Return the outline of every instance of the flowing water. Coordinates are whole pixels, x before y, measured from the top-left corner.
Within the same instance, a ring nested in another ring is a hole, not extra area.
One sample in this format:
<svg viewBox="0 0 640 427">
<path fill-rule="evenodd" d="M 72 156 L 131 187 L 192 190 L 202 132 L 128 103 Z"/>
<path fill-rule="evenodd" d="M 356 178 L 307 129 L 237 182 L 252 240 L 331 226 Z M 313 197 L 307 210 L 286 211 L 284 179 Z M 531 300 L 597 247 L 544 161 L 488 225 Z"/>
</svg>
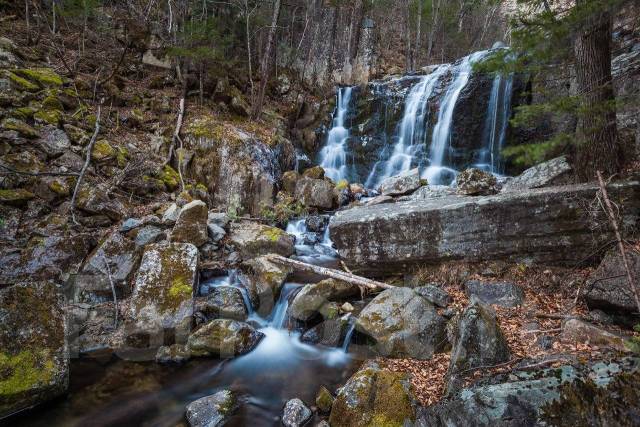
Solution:
<svg viewBox="0 0 640 427">
<path fill-rule="evenodd" d="M 343 87 L 338 89 L 337 98 L 337 103 L 332 126 L 329 132 L 326 145 L 322 149 L 320 153 L 320 165 L 324 168 L 326 176 L 337 182 L 347 177 L 347 156 L 345 146 L 349 137 L 349 131 L 346 125 L 346 121 L 349 110 L 353 88 L 351 87 Z"/>
</svg>

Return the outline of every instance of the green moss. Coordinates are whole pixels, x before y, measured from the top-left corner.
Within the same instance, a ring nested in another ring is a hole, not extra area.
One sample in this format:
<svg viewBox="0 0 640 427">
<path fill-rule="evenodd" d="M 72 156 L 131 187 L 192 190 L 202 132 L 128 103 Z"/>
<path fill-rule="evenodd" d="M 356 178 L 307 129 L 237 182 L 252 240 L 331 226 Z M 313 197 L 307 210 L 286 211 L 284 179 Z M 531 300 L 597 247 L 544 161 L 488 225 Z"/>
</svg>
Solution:
<svg viewBox="0 0 640 427">
<path fill-rule="evenodd" d="M 125 167 L 128 161 L 129 157 L 129 153 L 127 149 L 123 147 L 118 147 L 117 150 L 116 158 L 118 166 L 118 167 L 123 168 Z"/>
<path fill-rule="evenodd" d="M 62 121 L 62 112 L 58 110 L 39 110 L 34 115 L 34 119 L 39 122 L 44 123 L 50 124 L 56 126 Z"/>
<path fill-rule="evenodd" d="M 180 178 L 178 173 L 169 165 L 165 165 L 158 175 L 160 179 L 166 186 L 170 191 L 174 191 L 179 187 L 180 183 Z"/>
<path fill-rule="evenodd" d="M 177 298 L 181 301 L 185 299 L 190 298 L 192 294 L 192 286 L 186 283 L 184 277 L 180 276 L 173 280 L 168 292 L 169 297 L 173 299 Z"/>
<path fill-rule="evenodd" d="M 18 203 L 25 202 L 34 198 L 35 196 L 34 194 L 24 189 L 0 189 L 0 203 Z"/>
<path fill-rule="evenodd" d="M 11 112 L 11 115 L 17 119 L 22 120 L 28 120 L 32 118 L 36 110 L 30 107 L 19 107 L 21 108 L 17 108 Z"/>
<path fill-rule="evenodd" d="M 6 75 L 8 78 L 19 90 L 31 92 L 35 92 L 39 90 L 39 86 L 35 84 L 30 82 L 24 78 L 17 75 L 11 72 L 7 71 Z"/>
<path fill-rule="evenodd" d="M 321 412 L 328 413 L 331 409 L 334 399 L 330 392 L 324 387 L 321 387 L 316 397 L 315 401 L 317 406 Z"/>
<path fill-rule="evenodd" d="M 349 184 L 347 180 L 343 179 L 343 180 L 338 181 L 335 188 L 340 191 L 347 189 L 349 186 Z"/>
<path fill-rule="evenodd" d="M 109 142 L 103 139 L 96 142 L 93 147 L 92 154 L 92 158 L 97 161 L 102 161 L 113 158 L 116 154 L 116 150 L 111 146 Z"/>
<path fill-rule="evenodd" d="M 21 135 L 28 138 L 37 138 L 39 135 L 38 131 L 23 121 L 11 118 L 6 118 L 2 123 L 2 128 L 6 130 L 12 130 L 17 132 Z"/>
<path fill-rule="evenodd" d="M 67 196 L 70 194 L 71 186 L 74 180 L 73 178 L 69 179 L 65 179 L 57 178 L 52 181 L 48 184 L 48 188 L 52 191 L 60 196 Z"/>
<path fill-rule="evenodd" d="M 64 108 L 60 100 L 54 93 L 50 93 L 42 102 L 42 109 L 49 111 L 62 111 L 65 109 Z"/>
<path fill-rule="evenodd" d="M 42 86 L 62 86 L 63 82 L 62 77 L 49 68 L 31 68 L 29 69 L 23 69 L 15 70 L 15 73 L 31 81 L 39 84 Z"/>
<path fill-rule="evenodd" d="M 268 227 L 268 228 L 263 231 L 262 230 L 261 236 L 272 242 L 277 242 L 285 233 L 284 231 L 278 228 L 274 227 Z"/>
<path fill-rule="evenodd" d="M 46 348 L 35 353 L 29 350 L 23 350 L 15 355 L 11 355 L 4 353 L 0 353 L 0 396 L 10 396 L 29 391 L 34 388 L 44 386 L 50 383 L 54 375 L 55 367 Z"/>
<path fill-rule="evenodd" d="M 232 126 L 226 126 L 223 123 L 217 122 L 211 118 L 202 118 L 194 120 L 190 125 L 186 126 L 186 133 L 195 138 L 204 138 L 216 141 L 227 141 L 233 144 L 239 144 L 243 142 L 242 138 L 238 134 Z"/>
</svg>

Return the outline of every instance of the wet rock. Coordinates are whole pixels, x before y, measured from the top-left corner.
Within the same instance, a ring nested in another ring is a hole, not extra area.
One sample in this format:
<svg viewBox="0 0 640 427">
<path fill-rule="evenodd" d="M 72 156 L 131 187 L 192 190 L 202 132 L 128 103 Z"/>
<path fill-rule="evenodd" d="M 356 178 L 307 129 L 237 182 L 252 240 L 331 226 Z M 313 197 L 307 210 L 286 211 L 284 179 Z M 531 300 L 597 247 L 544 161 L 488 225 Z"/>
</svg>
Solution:
<svg viewBox="0 0 640 427">
<path fill-rule="evenodd" d="M 301 427 L 311 418 L 312 414 L 311 410 L 298 398 L 287 401 L 283 410 L 282 423 L 285 427 Z"/>
<path fill-rule="evenodd" d="M 380 368 L 377 364 L 369 362 L 351 377 L 345 385 L 338 390 L 336 398 L 332 406 L 329 422 L 332 427 L 399 426 L 412 425 L 416 418 L 416 409 L 417 405 L 413 390 L 410 384 L 410 377 L 405 373 L 399 373 Z"/>
<path fill-rule="evenodd" d="M 359 291 L 358 287 L 348 283 L 332 279 L 328 279 L 317 283 L 304 286 L 296 295 L 289 307 L 289 315 L 294 318 L 303 321 L 307 321 L 316 316 L 324 305 L 328 302 L 332 302 L 338 300 L 343 300 L 350 297 L 359 295 Z"/>
<path fill-rule="evenodd" d="M 199 247 L 208 241 L 207 226 L 207 220 L 208 212 L 207 205 L 203 202 L 199 200 L 195 200 L 183 206 L 181 210 L 175 225 L 171 233 L 171 241 L 189 243 Z"/>
<path fill-rule="evenodd" d="M 69 379 L 69 353 L 66 338 L 66 324 L 63 308 L 64 302 L 59 290 L 50 282 L 25 282 L 0 289 L 0 419 L 52 399 L 66 392 Z"/>
<path fill-rule="evenodd" d="M 522 174 L 507 181 L 502 190 L 503 192 L 537 188 L 568 183 L 570 173 L 572 172 L 572 168 L 565 155 L 537 165 L 526 170 Z"/>
<path fill-rule="evenodd" d="M 610 348 L 619 351 L 627 351 L 625 344 L 627 338 L 617 334 L 612 333 L 589 323 L 576 319 L 569 319 L 564 323 L 562 332 L 559 337 L 561 341 L 573 344 L 579 343 L 594 346 Z"/>
<path fill-rule="evenodd" d="M 220 242 L 226 235 L 226 231 L 223 228 L 216 224 L 212 223 L 208 223 L 207 226 L 208 235 L 213 242 L 216 243 Z"/>
<path fill-rule="evenodd" d="M 198 263 L 198 250 L 194 245 L 186 243 L 158 243 L 147 246 L 138 270 L 131 299 L 128 323 L 131 331 L 145 335 L 151 335 L 161 333 L 168 329 L 175 331 L 176 341 L 184 340 L 190 329 L 193 312 L 193 295 Z"/>
<path fill-rule="evenodd" d="M 490 307 L 478 303 L 474 303 L 465 309 L 459 317 L 452 320 L 450 326 L 450 340 L 452 344 L 452 349 L 449 370 L 450 379 L 449 388 L 454 387 L 457 380 L 462 375 L 463 371 L 467 371 L 477 367 L 494 365 L 508 361 L 510 357 L 509 347 L 503 334 L 497 322 L 495 314 Z"/>
<path fill-rule="evenodd" d="M 65 307 L 65 311 L 67 323 L 70 354 L 74 355 L 112 349 L 112 339 L 114 336 L 116 311 L 112 302 L 93 304 L 79 303 L 68 303 Z M 121 319 L 120 312 L 117 319 Z"/>
<path fill-rule="evenodd" d="M 497 180 L 491 173 L 475 168 L 470 168 L 462 172 L 456 177 L 457 189 L 458 194 L 471 196 L 484 195 L 491 195 L 497 193 Z"/>
<path fill-rule="evenodd" d="M 414 288 L 415 292 L 426 299 L 433 304 L 437 306 L 442 308 L 446 308 L 452 301 L 451 296 L 445 291 L 439 287 L 433 284 L 429 284 L 427 285 Z"/>
<path fill-rule="evenodd" d="M 323 232 L 328 224 L 329 220 L 329 216 L 317 215 L 309 215 L 305 220 L 305 224 L 307 228 L 310 232 L 319 233 Z"/>
<path fill-rule="evenodd" d="M 624 263 L 618 250 L 611 250 L 606 255 L 595 272 L 589 278 L 586 285 L 585 299 L 590 309 L 599 308 L 607 312 L 619 314 L 630 314 L 638 311 L 633 292 L 629 287 Z M 640 254 L 633 251 L 627 251 L 627 257 L 633 277 L 640 278 Z"/>
<path fill-rule="evenodd" d="M 315 402 L 318 409 L 321 413 L 329 413 L 335 399 L 333 395 L 329 391 L 325 386 L 321 386 L 316 396 Z"/>
<path fill-rule="evenodd" d="M 208 318 L 213 319 L 218 318 L 239 320 L 243 321 L 246 320 L 248 314 L 241 291 L 238 288 L 226 287 L 216 287 L 212 289 L 203 302 L 196 305 L 197 310 L 205 314 Z"/>
<path fill-rule="evenodd" d="M 172 363 L 176 364 L 180 364 L 184 363 L 189 360 L 191 356 L 188 350 L 185 345 L 181 344 L 174 344 L 170 346 L 163 346 L 159 348 L 156 354 L 155 359 L 156 363 L 167 364 Z"/>
<path fill-rule="evenodd" d="M 296 182 L 295 197 L 307 207 L 322 209 L 331 209 L 335 207 L 334 198 L 334 188 L 332 184 L 322 179 L 315 179 L 307 177 L 303 177 Z"/>
<path fill-rule="evenodd" d="M 521 305 L 524 301 L 524 293 L 522 289 L 515 284 L 507 282 L 491 283 L 482 282 L 477 280 L 471 280 L 464 283 L 465 292 L 471 300 L 476 300 L 484 304 L 489 304 L 498 305 L 504 307 L 515 307 Z"/>
<path fill-rule="evenodd" d="M 216 427 L 224 425 L 228 417 L 236 411 L 239 405 L 235 396 L 231 391 L 227 390 L 217 392 L 213 395 L 203 397 L 189 404 L 186 409 L 186 417 L 190 427 Z"/>
<path fill-rule="evenodd" d="M 140 260 L 140 253 L 137 249 L 135 243 L 131 241 L 118 232 L 112 232 L 89 256 L 75 280 L 75 302 L 81 302 L 92 303 L 108 301 L 113 299 L 111 285 L 115 287 L 118 297 L 122 298 L 133 274 L 135 268 Z"/>
<path fill-rule="evenodd" d="M 380 184 L 380 192 L 382 195 L 397 196 L 408 194 L 418 189 L 421 185 L 419 170 L 417 167 L 399 175 L 387 178 Z"/>
<path fill-rule="evenodd" d="M 628 358 L 611 362 L 598 362 L 590 366 L 579 365 L 525 372 L 513 371 L 507 376 L 497 375 L 470 388 L 466 388 L 457 393 L 450 399 L 420 410 L 418 414 L 418 425 L 442 427 L 447 426 L 466 426 L 471 425 L 484 427 L 501 426 L 572 425 L 619 425 L 620 420 L 637 415 L 640 387 L 639 358 Z"/>
<path fill-rule="evenodd" d="M 433 304 L 410 288 L 395 288 L 385 290 L 373 299 L 360 314 L 356 322 L 356 329 L 360 332 L 369 336 L 376 341 L 375 350 L 383 356 L 399 358 L 409 357 L 419 359 L 429 359 L 435 353 L 443 350 L 446 345 L 445 319 L 437 313 Z"/>
<path fill-rule="evenodd" d="M 245 262 L 242 266 L 246 276 L 245 286 L 249 292 L 253 305 L 260 315 L 266 316 L 271 312 L 283 286 L 289 276 L 293 271 L 289 268 L 278 265 L 270 261 L 268 256 L 261 256 Z"/>
<path fill-rule="evenodd" d="M 459 259 L 471 262 L 502 259 L 517 262 L 572 265 L 587 258 L 593 251 L 593 245 L 603 244 L 616 238 L 607 229 L 593 235 L 591 228 L 593 219 L 582 207 L 596 196 L 597 186 L 589 184 L 571 186 L 553 187 L 504 193 L 493 196 L 473 197 L 454 196 L 431 200 L 419 200 L 372 206 L 361 206 L 339 211 L 331 218 L 330 236 L 340 256 L 352 271 L 375 275 L 401 270 L 414 265 Z M 611 184 L 607 189 L 612 200 L 625 200 L 622 221 L 632 226 L 639 224 L 640 206 L 640 182 L 631 181 Z"/>
<path fill-rule="evenodd" d="M 294 237 L 290 235 L 278 228 L 272 227 L 249 221 L 245 221 L 237 223 L 232 223 L 229 235 L 229 240 L 241 253 L 245 259 L 250 259 L 262 255 L 273 253 L 288 257 L 294 253 Z"/>
<path fill-rule="evenodd" d="M 347 319 L 338 318 L 326 320 L 306 331 L 301 337 L 301 341 L 317 345 L 322 345 L 328 347 L 339 347 L 344 339 L 348 328 L 348 323 Z"/>
<path fill-rule="evenodd" d="M 250 325 L 246 323 L 234 320 L 224 319 L 217 319 L 208 323 L 189 336 L 187 345 L 189 350 L 193 356 L 202 357 L 211 356 L 223 358 L 228 358 L 247 353 L 254 349 L 265 335 L 257 331 Z"/>
</svg>

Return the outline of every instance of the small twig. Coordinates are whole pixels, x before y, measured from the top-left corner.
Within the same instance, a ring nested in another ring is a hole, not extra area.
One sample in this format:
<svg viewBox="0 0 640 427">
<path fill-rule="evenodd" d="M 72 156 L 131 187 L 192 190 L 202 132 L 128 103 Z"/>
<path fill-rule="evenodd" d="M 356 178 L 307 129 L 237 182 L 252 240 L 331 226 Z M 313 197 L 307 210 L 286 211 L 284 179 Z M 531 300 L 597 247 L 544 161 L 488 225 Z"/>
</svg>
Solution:
<svg viewBox="0 0 640 427">
<path fill-rule="evenodd" d="M 82 168 L 75 186 L 73 194 L 71 201 L 71 208 L 72 219 L 75 224 L 79 225 L 75 217 L 75 206 L 77 195 L 81 186 L 83 178 L 90 163 L 91 159 L 92 151 L 97 139 L 100 129 L 101 105 L 98 105 L 98 108 L 96 116 L 95 129 L 91 139 L 87 148 L 86 157 L 85 162 Z"/>
<path fill-rule="evenodd" d="M 628 284 L 634 296 L 638 312 L 640 313 L 640 292 L 637 288 L 636 284 L 633 279 L 629 262 L 619 228 L 611 201 L 610 201 L 604 180 L 600 171 L 597 171 L 597 176 L 600 188 L 600 190 L 606 206 L 607 216 L 608 216 L 614 231 L 622 259 L 626 272 Z"/>
<path fill-rule="evenodd" d="M 552 328 L 554 329 L 541 330 L 543 329 L 530 330 L 522 332 L 524 334 L 544 333 L 551 333 L 560 332 L 564 329 L 562 328 Z"/>
<path fill-rule="evenodd" d="M 117 329 L 118 323 L 118 305 L 116 292 L 114 283 L 113 282 L 110 268 L 109 264 L 106 259 L 104 259 L 104 263 L 106 267 L 109 280 L 112 292 L 114 304 L 114 310 L 115 314 L 114 323 L 114 330 Z"/>
</svg>

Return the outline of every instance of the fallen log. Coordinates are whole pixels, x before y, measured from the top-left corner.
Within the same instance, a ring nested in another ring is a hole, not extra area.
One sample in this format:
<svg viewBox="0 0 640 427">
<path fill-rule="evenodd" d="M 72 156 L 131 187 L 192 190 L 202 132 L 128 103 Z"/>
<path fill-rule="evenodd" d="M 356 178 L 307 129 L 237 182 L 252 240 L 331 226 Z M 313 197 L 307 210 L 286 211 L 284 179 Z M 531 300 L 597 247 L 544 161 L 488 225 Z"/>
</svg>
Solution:
<svg viewBox="0 0 640 427">
<path fill-rule="evenodd" d="M 365 287 L 372 290 L 387 289 L 391 289 L 395 286 L 369 279 L 350 273 L 330 268 L 318 266 L 287 258 L 280 255 L 273 254 L 269 256 L 270 260 L 297 270 L 307 272 L 311 272 L 323 276 L 331 278 L 356 285 Z"/>
</svg>

